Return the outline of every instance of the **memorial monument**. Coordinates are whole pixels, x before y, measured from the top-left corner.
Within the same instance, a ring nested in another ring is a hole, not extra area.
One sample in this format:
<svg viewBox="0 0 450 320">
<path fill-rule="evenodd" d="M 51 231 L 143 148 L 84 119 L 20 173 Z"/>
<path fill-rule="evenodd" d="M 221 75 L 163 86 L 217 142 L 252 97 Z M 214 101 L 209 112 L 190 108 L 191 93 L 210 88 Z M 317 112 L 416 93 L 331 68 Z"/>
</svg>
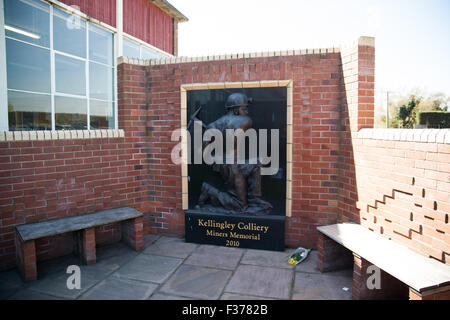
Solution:
<svg viewBox="0 0 450 320">
<path fill-rule="evenodd" d="M 188 95 L 188 129 L 190 133 L 192 153 L 205 157 L 209 155 L 212 160 L 199 163 L 195 162 L 189 164 L 189 208 L 186 212 L 186 241 L 192 242 L 274 250 L 284 250 L 284 224 L 285 214 L 284 210 L 285 188 L 285 141 L 286 137 L 285 122 L 286 88 L 255 88 L 233 92 L 229 90 L 214 90 L 194 91 Z M 263 169 L 274 165 L 274 161 L 277 167 L 262 174 Z M 202 144 L 197 143 L 199 133 L 202 137 Z M 266 153 L 271 150 L 270 158 Z M 270 130 L 271 136 L 267 137 Z"/>
</svg>

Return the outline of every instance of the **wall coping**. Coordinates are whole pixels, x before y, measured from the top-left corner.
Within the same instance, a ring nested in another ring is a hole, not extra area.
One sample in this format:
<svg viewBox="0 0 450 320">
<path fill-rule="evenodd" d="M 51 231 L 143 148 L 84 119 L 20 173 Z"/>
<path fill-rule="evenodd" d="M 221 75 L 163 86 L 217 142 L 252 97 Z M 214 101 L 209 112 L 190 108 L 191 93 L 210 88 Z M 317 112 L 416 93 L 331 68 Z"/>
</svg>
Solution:
<svg viewBox="0 0 450 320">
<path fill-rule="evenodd" d="M 101 129 L 99 130 L 66 130 L 52 131 L 48 130 L 36 131 L 0 131 L 0 142 L 7 141 L 36 141 L 55 140 L 84 139 L 107 138 L 118 138 L 124 137 L 124 129 Z"/>
<path fill-rule="evenodd" d="M 315 54 L 338 53 L 349 48 L 355 48 L 358 46 L 364 46 L 375 47 L 375 37 L 361 36 L 357 40 L 345 44 L 340 47 L 324 48 L 317 48 L 305 49 L 257 52 L 249 52 L 225 54 L 215 54 L 203 56 L 187 57 L 189 56 L 171 57 L 146 60 L 126 57 L 122 56 L 118 58 L 118 65 L 123 63 L 142 66 L 159 65 L 198 62 L 229 60 L 251 58 L 260 58 L 284 56 L 294 56 Z"/>
<path fill-rule="evenodd" d="M 284 56 L 293 56 L 315 54 L 340 53 L 340 48 L 336 48 L 319 48 L 311 49 L 289 50 L 262 52 L 241 53 L 227 54 L 220 54 L 203 56 L 187 57 L 188 56 L 172 57 L 146 60 L 126 57 L 122 56 L 118 58 L 118 65 L 123 63 L 144 66 L 157 65 L 174 64 L 196 62 L 218 61 L 223 60 L 231 60 L 249 58 L 262 58 Z"/>
<path fill-rule="evenodd" d="M 450 129 L 386 129 L 364 128 L 359 130 L 357 134 L 357 138 L 362 139 L 388 140 L 397 141 L 422 142 L 429 143 L 435 143 L 450 144 Z"/>
</svg>

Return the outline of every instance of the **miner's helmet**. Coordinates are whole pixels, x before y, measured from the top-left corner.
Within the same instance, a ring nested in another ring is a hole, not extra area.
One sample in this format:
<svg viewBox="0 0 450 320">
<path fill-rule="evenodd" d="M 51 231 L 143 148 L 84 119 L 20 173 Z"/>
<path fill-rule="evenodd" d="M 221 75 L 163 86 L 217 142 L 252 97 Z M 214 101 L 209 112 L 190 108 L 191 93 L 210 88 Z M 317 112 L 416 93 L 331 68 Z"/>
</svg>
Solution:
<svg viewBox="0 0 450 320">
<path fill-rule="evenodd" d="M 253 99 L 248 97 L 244 94 L 240 93 L 232 93 L 228 98 L 226 102 L 226 109 L 228 109 L 238 107 L 247 106 L 252 103 L 253 103 Z"/>
</svg>

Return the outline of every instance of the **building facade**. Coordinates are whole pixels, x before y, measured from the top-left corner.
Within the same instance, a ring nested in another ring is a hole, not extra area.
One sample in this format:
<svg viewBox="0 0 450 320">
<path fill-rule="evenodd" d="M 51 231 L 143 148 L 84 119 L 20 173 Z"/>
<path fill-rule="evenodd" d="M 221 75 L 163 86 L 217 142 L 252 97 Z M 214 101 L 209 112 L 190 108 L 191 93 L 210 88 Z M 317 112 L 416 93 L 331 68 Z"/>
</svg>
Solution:
<svg viewBox="0 0 450 320">
<path fill-rule="evenodd" d="M 0 68 L 1 72 L 0 131 L 69 130 L 117 129 L 117 57 L 122 56 L 144 59 L 170 57 L 177 54 L 177 22 L 188 20 L 166 1 L 99 0 L 95 1 L 70 0 L 56 1 L 25 0 L 1 0 L 2 6 L 0 24 Z"/>
</svg>

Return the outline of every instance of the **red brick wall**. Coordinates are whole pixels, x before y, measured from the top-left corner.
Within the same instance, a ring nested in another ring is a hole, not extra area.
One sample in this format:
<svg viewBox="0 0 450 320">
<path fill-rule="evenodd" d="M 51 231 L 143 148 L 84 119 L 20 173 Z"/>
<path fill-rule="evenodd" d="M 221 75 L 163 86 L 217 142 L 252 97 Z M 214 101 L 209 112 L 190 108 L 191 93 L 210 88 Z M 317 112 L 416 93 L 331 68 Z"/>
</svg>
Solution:
<svg viewBox="0 0 450 320">
<path fill-rule="evenodd" d="M 343 88 L 340 53 L 306 54 L 305 55 L 239 59 L 154 65 L 147 66 L 148 110 L 138 109 L 126 99 L 119 99 L 120 109 L 136 113 L 135 119 L 136 125 L 126 126 L 135 128 L 147 137 L 148 149 L 148 201 L 142 203 L 142 208 L 146 215 L 145 232 L 184 234 L 184 218 L 181 199 L 181 167 L 171 163 L 171 150 L 178 143 L 170 141 L 171 131 L 180 128 L 180 85 L 194 83 L 221 82 L 235 82 L 261 80 L 293 80 L 293 140 L 294 144 L 293 155 L 292 217 L 287 220 L 287 243 L 291 246 L 301 245 L 316 247 L 316 226 L 336 222 L 338 205 L 337 196 L 338 192 L 339 124 Z M 126 64 L 120 64 L 119 69 L 119 81 L 128 87 L 130 93 L 142 90 L 138 81 L 133 80 L 137 73 L 144 73 L 144 67 Z M 147 121 L 141 122 L 146 117 Z"/>
<path fill-rule="evenodd" d="M 342 49 L 342 63 L 344 86 L 342 124 L 339 165 L 339 222 L 358 222 L 375 232 L 403 244 L 425 256 L 450 264 L 450 231 L 448 221 L 450 209 L 450 149 L 446 135 L 447 130 L 380 130 L 363 128 L 373 128 L 374 102 L 374 48 L 367 43 L 367 39 L 361 38 L 357 47 Z"/>
<path fill-rule="evenodd" d="M 358 196 L 357 184 L 355 170 L 353 143 L 352 139 L 361 128 L 373 128 L 374 112 L 375 68 L 374 64 L 375 58 L 374 38 L 369 38 L 361 37 L 356 45 L 347 47 L 341 51 L 342 60 L 343 78 L 344 88 L 342 98 L 342 103 L 343 109 L 341 115 L 341 119 L 342 129 L 340 133 L 339 174 L 338 178 L 340 187 L 339 190 L 339 202 L 338 209 L 340 221 L 359 221 L 359 214 L 355 208 L 355 203 Z"/>
<path fill-rule="evenodd" d="M 0 271 L 15 266 L 14 225 L 37 222 L 63 217 L 86 214 L 105 209 L 126 206 L 138 207 L 143 195 L 139 188 L 146 182 L 141 174 L 139 148 L 132 138 L 110 138 L 32 141 L 18 141 L 0 142 Z M 36 242 L 38 261 L 71 252 L 73 247 L 71 236 L 65 235 L 41 239 Z M 105 226 L 97 230 L 100 245 L 110 243 L 118 239 L 118 232 L 113 231 L 118 227 Z"/>
<path fill-rule="evenodd" d="M 144 217 L 144 233 L 150 232 L 151 226 L 155 226 L 155 208 L 159 208 L 163 207 L 163 203 L 168 207 L 176 204 L 176 200 L 171 200 L 166 193 L 163 202 L 159 198 L 162 186 L 159 186 L 166 180 L 160 170 L 165 170 L 166 166 L 162 165 L 158 157 L 164 144 L 164 138 L 158 138 L 158 133 L 154 133 L 153 121 L 157 121 L 159 117 L 150 103 L 151 94 L 149 90 L 148 75 L 147 67 L 143 66 L 127 64 L 119 64 L 118 71 L 119 128 L 124 128 L 127 141 L 131 142 L 136 149 L 133 156 L 134 162 L 135 175 L 129 185 L 132 189 L 127 190 L 136 198 L 135 208 L 140 211 L 146 213 Z M 176 194 L 171 193 L 171 197 L 176 197 Z M 170 117 L 170 114 L 165 114 L 165 117 Z M 177 173 L 181 177 L 181 170 Z M 156 137 L 152 141 L 151 137 Z"/>
<path fill-rule="evenodd" d="M 358 201 L 357 205 L 360 218 L 358 222 L 377 233 L 405 245 L 423 255 L 431 257 L 450 265 L 450 226 L 449 222 L 450 204 L 450 144 L 434 142 L 423 142 L 392 140 L 376 138 L 354 138 L 353 143 L 355 162 Z M 378 131 L 373 129 L 374 134 Z"/>
</svg>

